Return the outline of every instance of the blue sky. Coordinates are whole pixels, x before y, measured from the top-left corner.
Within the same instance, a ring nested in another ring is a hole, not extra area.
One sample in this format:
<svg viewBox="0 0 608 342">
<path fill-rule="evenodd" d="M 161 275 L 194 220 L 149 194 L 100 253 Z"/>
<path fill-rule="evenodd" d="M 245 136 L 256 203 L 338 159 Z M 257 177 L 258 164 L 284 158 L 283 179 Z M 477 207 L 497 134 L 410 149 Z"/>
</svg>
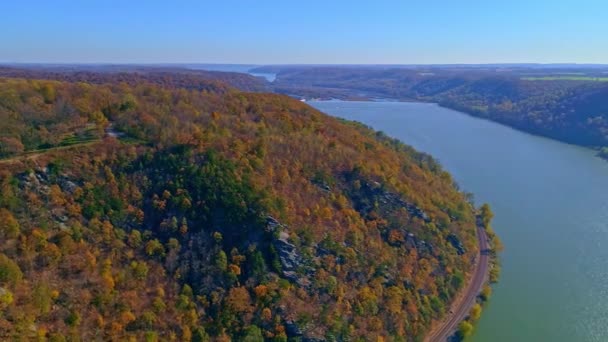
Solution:
<svg viewBox="0 0 608 342">
<path fill-rule="evenodd" d="M 170 1 L 106 0 L 50 1 L 6 0 L 0 7 L 0 62 L 103 63 L 245 63 L 260 64 L 283 63 L 311 63 L 398 64 L 530 62 L 547 63 L 571 62 L 580 63 L 608 63 L 608 0 L 543 0 L 513 1 L 477 0 L 352 1 L 312 0 L 304 1 L 228 0 Z"/>
</svg>

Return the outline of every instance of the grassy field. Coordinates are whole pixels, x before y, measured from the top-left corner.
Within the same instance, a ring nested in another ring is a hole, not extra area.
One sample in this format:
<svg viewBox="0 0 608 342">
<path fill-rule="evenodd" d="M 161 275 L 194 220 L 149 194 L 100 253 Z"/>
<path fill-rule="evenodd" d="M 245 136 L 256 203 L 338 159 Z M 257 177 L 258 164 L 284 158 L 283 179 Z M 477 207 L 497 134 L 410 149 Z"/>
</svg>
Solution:
<svg viewBox="0 0 608 342">
<path fill-rule="evenodd" d="M 558 76 L 550 76 L 528 77 L 522 77 L 523 80 L 534 81 L 543 81 L 560 80 L 583 81 L 607 82 L 608 82 L 608 77 L 600 77 L 586 76 L 564 75 L 560 75 Z"/>
<path fill-rule="evenodd" d="M 98 143 L 101 140 L 93 140 L 91 141 L 78 143 L 70 145 L 54 147 L 43 149 L 36 150 L 32 150 L 16 155 L 4 158 L 0 158 L 0 165 L 11 164 L 11 163 L 20 162 L 27 160 L 33 160 L 40 156 L 50 152 L 73 149 L 81 147 L 88 146 Z"/>
<path fill-rule="evenodd" d="M 16 155 L 4 156 L 0 157 L 0 164 L 4 164 L 26 159 L 33 159 L 45 153 L 50 152 L 70 149 L 84 146 L 88 146 L 96 143 L 102 141 L 103 135 L 97 129 L 95 125 L 88 125 L 87 127 L 77 132 L 66 134 L 64 135 L 59 143 L 55 145 L 45 144 L 38 146 L 38 148 L 25 151 Z M 126 136 L 122 136 L 118 138 L 123 144 L 132 144 L 134 145 L 147 143 L 146 141 Z"/>
<path fill-rule="evenodd" d="M 77 134 L 75 133 L 69 134 L 63 137 L 62 141 L 60 142 L 59 146 L 68 146 L 85 143 L 97 140 L 101 138 L 97 130 L 95 125 L 89 125 L 87 128 Z"/>
</svg>

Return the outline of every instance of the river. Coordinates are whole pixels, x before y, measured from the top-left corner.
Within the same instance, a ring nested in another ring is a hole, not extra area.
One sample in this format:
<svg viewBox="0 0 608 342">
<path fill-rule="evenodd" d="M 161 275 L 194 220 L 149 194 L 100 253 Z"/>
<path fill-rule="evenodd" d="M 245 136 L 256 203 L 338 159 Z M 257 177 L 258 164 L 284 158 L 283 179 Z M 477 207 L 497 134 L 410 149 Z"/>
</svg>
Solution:
<svg viewBox="0 0 608 342">
<path fill-rule="evenodd" d="M 310 101 L 309 104 L 331 115 L 362 122 L 437 158 L 454 177 L 464 191 L 474 192 L 476 203 L 489 202 L 495 214 L 493 226 L 505 245 L 505 251 L 501 254 L 502 270 L 501 277 L 471 339 L 476 342 L 549 341 L 608 341 L 608 163 L 596 157 L 593 151 L 524 133 L 504 126 L 431 104 L 396 102 L 372 102 Z"/>
<path fill-rule="evenodd" d="M 252 76 L 264 78 L 267 82 L 273 82 L 276 78 L 276 74 L 272 73 L 260 73 L 252 72 L 250 71 L 256 68 L 261 66 L 260 65 L 246 64 L 181 64 L 180 66 L 195 70 L 217 71 L 224 72 L 229 72 L 244 73 L 252 75 Z"/>
</svg>

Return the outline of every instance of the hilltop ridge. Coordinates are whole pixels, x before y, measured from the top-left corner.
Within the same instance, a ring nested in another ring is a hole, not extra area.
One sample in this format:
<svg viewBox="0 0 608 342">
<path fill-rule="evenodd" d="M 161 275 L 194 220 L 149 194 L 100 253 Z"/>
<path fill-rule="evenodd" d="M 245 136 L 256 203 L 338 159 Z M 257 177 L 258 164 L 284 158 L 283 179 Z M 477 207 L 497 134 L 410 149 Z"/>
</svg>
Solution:
<svg viewBox="0 0 608 342">
<path fill-rule="evenodd" d="M 359 339 L 416 340 L 423 337 L 433 321 L 442 317 L 471 270 L 477 250 L 474 209 L 434 159 L 365 126 L 329 117 L 296 100 L 280 95 L 242 92 L 230 87 L 215 88 L 216 81 L 196 81 L 213 87 L 185 88 L 134 75 L 134 86 L 122 76 L 102 76 L 94 83 L 0 78 L 0 112 L 1 154 L 12 161 L 1 165 L 0 232 L 3 237 L 0 247 L 1 331 L 4 338 L 39 335 L 50 338 L 195 340 L 262 339 L 281 341 L 291 337 L 306 340 Z M 71 149 L 54 148 L 69 140 Z M 120 136 L 106 134 L 110 125 Z M 79 139 L 90 136 L 90 143 L 82 144 Z M 47 151 L 28 157 L 27 151 Z"/>
</svg>

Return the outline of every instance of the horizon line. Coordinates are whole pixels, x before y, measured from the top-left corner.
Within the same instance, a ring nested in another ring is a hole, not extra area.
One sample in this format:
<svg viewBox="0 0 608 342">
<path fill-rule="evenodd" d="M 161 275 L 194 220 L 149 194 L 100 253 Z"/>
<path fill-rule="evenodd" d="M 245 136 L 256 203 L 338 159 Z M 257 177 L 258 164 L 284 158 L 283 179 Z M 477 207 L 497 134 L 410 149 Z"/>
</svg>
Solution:
<svg viewBox="0 0 608 342">
<path fill-rule="evenodd" d="M 269 66 L 608 66 L 608 62 L 604 63 L 557 62 L 510 62 L 466 63 L 247 63 L 241 62 L 237 63 L 229 62 L 26 62 L 0 61 L 0 65 L 29 65 L 52 66 L 88 65 L 103 66 L 138 66 L 136 65 L 147 66 L 180 65 L 214 65 Z"/>
</svg>

